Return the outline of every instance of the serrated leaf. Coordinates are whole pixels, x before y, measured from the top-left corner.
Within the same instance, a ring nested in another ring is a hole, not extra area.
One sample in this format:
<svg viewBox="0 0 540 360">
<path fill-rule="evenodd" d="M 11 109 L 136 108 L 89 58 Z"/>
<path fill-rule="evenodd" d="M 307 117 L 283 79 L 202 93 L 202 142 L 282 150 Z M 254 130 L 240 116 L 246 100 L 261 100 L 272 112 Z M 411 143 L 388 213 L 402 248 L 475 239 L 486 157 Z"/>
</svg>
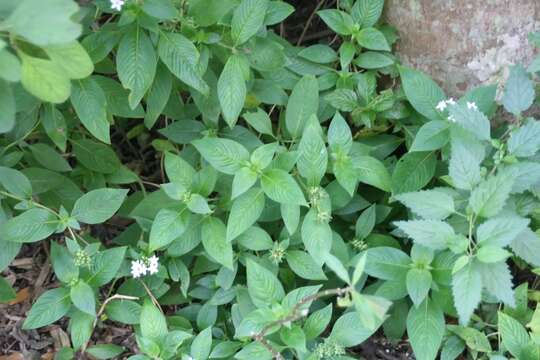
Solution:
<svg viewBox="0 0 540 360">
<path fill-rule="evenodd" d="M 386 192 L 390 192 L 392 184 L 392 181 L 389 172 L 382 162 L 375 158 L 370 156 L 355 156 L 351 158 L 353 165 L 357 172 L 358 181 L 371 185 Z"/>
<path fill-rule="evenodd" d="M 441 250 L 447 248 L 449 240 L 455 235 L 453 228 L 445 222 L 434 220 L 413 220 L 409 221 L 398 221 L 393 223 L 404 232 L 418 244 L 422 245 L 435 250 Z"/>
<path fill-rule="evenodd" d="M 467 105 L 458 103 L 449 107 L 449 113 L 454 122 L 459 126 L 474 135 L 479 140 L 490 140 L 490 122 L 486 116 L 478 110 L 470 108 Z"/>
<path fill-rule="evenodd" d="M 442 220 L 451 215 L 455 210 L 453 198 L 444 192 L 435 190 L 427 190 L 423 191 L 408 193 L 403 193 L 395 196 L 395 198 L 409 208 L 416 214 L 425 219 Z"/>
<path fill-rule="evenodd" d="M 421 306 L 421 304 L 426 298 L 428 294 L 431 287 L 432 280 L 432 276 L 429 270 L 424 269 L 412 268 L 407 273 L 406 280 L 407 290 L 410 297 L 416 307 Z"/>
<path fill-rule="evenodd" d="M 291 250 L 287 251 L 286 258 L 288 264 L 293 272 L 302 278 L 310 280 L 326 280 L 327 278 L 322 270 L 320 266 L 312 257 L 312 256 L 305 252 L 297 250 Z"/>
<path fill-rule="evenodd" d="M 369 275 L 384 280 L 405 280 L 406 272 L 410 267 L 411 260 L 409 256 L 401 250 L 390 247 L 382 246 L 369 249 L 366 256 L 366 262 L 364 271 Z"/>
<path fill-rule="evenodd" d="M 475 213 L 479 216 L 486 218 L 492 217 L 498 214 L 502 209 L 506 202 L 512 188 L 512 178 L 504 174 L 501 174 L 491 177 L 487 180 L 480 183 L 472 192 L 469 201 L 469 205 Z"/>
<path fill-rule="evenodd" d="M 481 178 L 480 165 L 485 155 L 484 148 L 478 142 L 457 136 L 453 136 L 451 140 L 451 149 L 449 165 L 449 174 L 455 187 L 466 190 L 471 190 L 474 186 L 480 182 Z"/>
<path fill-rule="evenodd" d="M 523 259 L 530 264 L 539 267 L 540 265 L 540 258 L 536 255 L 540 253 L 540 236 L 529 228 L 527 228 L 519 234 L 512 242 L 510 246 L 515 255 L 516 255 Z"/>
<path fill-rule="evenodd" d="M 517 358 L 520 358 L 520 354 L 522 349 L 529 343 L 530 339 L 529 335 L 526 330 L 520 322 L 499 310 L 498 315 L 498 327 L 501 336 L 502 342 L 509 352 Z"/>
<path fill-rule="evenodd" d="M 508 267 L 505 261 L 500 262 L 486 263 L 478 263 L 477 265 L 482 277 L 482 284 L 489 293 L 499 301 L 512 308 L 516 307 L 516 303 L 513 289 L 512 276 Z"/>
<path fill-rule="evenodd" d="M 537 153 L 540 148 L 540 122 L 531 118 L 529 118 L 523 125 L 511 132 L 508 142 L 508 149 L 510 153 L 518 157 L 530 157 Z"/>
<path fill-rule="evenodd" d="M 361 46 L 367 49 L 373 50 L 390 51 L 391 49 L 388 43 L 384 34 L 375 28 L 371 27 L 363 28 L 357 35 L 356 33 L 354 37 Z"/>
<path fill-rule="evenodd" d="M 337 319 L 330 334 L 329 338 L 335 341 L 339 344 L 345 347 L 351 347 L 361 343 L 371 336 L 382 323 L 376 324 L 375 329 L 364 326 L 359 315 L 355 310 L 344 314 Z"/>
<path fill-rule="evenodd" d="M 329 254 L 332 246 L 332 231 L 330 225 L 325 221 L 320 221 L 317 217 L 317 210 L 311 209 L 304 218 L 301 229 L 301 234 L 302 240 L 306 249 L 310 254 L 319 264 L 323 263 L 326 255 Z"/>
<path fill-rule="evenodd" d="M 320 127 L 315 117 L 311 117 L 310 122 L 305 128 L 298 149 L 299 154 L 296 165 L 300 175 L 306 179 L 309 186 L 318 186 L 326 171 L 328 160 L 328 156 L 325 144 L 320 134 Z"/>
<path fill-rule="evenodd" d="M 483 246 L 486 245 L 502 247 L 509 245 L 516 237 L 526 229 L 530 221 L 529 219 L 522 218 L 515 216 L 509 216 L 505 215 L 490 219 L 484 222 L 477 228 L 476 237 L 477 243 Z"/>
<path fill-rule="evenodd" d="M 328 26 L 335 32 L 341 35 L 351 35 L 354 27 L 354 21 L 350 15 L 342 11 L 334 9 L 327 9 L 316 12 L 325 23 Z"/>
<path fill-rule="evenodd" d="M 380 17 L 382 13 L 384 5 L 384 0 L 357 0 L 351 10 L 351 14 L 355 22 L 364 27 L 370 27 L 376 24 Z"/>
<path fill-rule="evenodd" d="M 453 274 L 452 283 L 452 291 L 454 302 L 459 318 L 459 322 L 464 325 L 468 323 L 474 311 L 480 302 L 482 289 L 482 278 L 476 262 L 469 260 L 470 261 L 457 272 Z"/>
<path fill-rule="evenodd" d="M 532 81 L 522 65 L 515 65 L 510 68 L 510 74 L 505 85 L 502 102 L 506 110 L 516 115 L 518 115 L 529 108 L 533 103 L 535 95 L 534 86 Z"/>
</svg>

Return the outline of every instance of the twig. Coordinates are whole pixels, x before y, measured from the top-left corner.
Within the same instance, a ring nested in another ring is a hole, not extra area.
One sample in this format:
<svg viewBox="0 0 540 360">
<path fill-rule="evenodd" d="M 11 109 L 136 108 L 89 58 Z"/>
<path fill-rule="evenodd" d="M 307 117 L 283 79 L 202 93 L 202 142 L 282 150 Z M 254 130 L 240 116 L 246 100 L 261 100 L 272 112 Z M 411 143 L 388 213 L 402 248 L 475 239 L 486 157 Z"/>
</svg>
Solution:
<svg viewBox="0 0 540 360">
<path fill-rule="evenodd" d="M 289 315 L 278 320 L 272 322 L 267 325 L 260 331 L 252 335 L 253 339 L 261 343 L 265 348 L 271 352 L 273 360 L 282 360 L 284 359 L 280 352 L 274 349 L 270 343 L 265 337 L 270 330 L 276 326 L 281 326 L 295 321 L 307 316 L 309 312 L 302 309 L 303 306 L 316 300 L 327 296 L 336 295 L 341 297 L 352 291 L 352 287 L 347 287 L 343 288 L 338 288 L 325 290 L 303 298 L 293 307 Z"/>
<path fill-rule="evenodd" d="M 106 305 L 110 302 L 114 300 L 137 300 L 140 298 L 136 297 L 124 295 L 116 294 L 106 299 L 102 304 L 94 320 L 92 327 L 92 332 L 93 332 L 97 324 L 98 319 L 99 319 L 105 310 Z M 81 348 L 81 353 L 84 353 L 88 345 L 89 340 L 85 342 Z"/>
<path fill-rule="evenodd" d="M 308 18 L 300 36 L 296 44 L 298 46 L 301 44 L 308 29 L 317 11 L 319 10 L 326 0 L 321 0 L 317 5 L 313 11 Z"/>
</svg>

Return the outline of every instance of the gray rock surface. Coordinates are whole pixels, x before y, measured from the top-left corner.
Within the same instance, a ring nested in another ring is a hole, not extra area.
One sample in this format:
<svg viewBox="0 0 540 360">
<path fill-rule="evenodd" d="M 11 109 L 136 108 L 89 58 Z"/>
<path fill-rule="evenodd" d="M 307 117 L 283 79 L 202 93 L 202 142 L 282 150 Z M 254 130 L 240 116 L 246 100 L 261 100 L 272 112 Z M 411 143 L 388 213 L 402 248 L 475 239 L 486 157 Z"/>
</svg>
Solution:
<svg viewBox="0 0 540 360">
<path fill-rule="evenodd" d="M 397 47 L 397 52 L 403 63 L 427 72 L 451 95 L 458 95 L 476 85 L 483 83 L 494 83 L 504 77 L 507 66 L 516 63 L 529 63 L 533 56 L 534 50 L 528 42 L 527 37 L 530 32 L 540 30 L 540 0 L 386 0 L 385 19 L 399 30 L 400 38 Z"/>
</svg>

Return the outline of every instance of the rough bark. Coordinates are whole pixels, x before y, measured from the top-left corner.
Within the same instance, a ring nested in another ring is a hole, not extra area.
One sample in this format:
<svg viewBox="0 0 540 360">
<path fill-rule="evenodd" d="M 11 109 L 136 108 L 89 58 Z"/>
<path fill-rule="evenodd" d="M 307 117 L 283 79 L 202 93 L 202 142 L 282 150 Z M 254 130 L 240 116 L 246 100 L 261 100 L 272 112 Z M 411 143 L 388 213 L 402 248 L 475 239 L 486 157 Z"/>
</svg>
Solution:
<svg viewBox="0 0 540 360">
<path fill-rule="evenodd" d="M 398 29 L 400 36 L 397 52 L 404 63 L 427 72 L 451 95 L 458 95 L 472 87 L 481 83 L 494 83 L 505 75 L 505 70 L 508 65 L 516 63 L 529 63 L 534 52 L 527 39 L 529 32 L 540 30 L 540 0 L 387 0 L 385 15 L 387 21 Z"/>
</svg>

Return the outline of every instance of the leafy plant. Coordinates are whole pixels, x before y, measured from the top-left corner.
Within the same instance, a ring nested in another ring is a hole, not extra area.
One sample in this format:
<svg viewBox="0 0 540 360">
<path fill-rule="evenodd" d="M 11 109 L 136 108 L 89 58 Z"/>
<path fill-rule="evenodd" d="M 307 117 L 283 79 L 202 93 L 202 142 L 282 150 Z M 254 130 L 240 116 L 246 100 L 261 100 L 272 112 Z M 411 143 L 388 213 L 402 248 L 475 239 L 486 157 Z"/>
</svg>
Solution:
<svg viewBox="0 0 540 360">
<path fill-rule="evenodd" d="M 535 100 L 534 66 L 512 68 L 500 102 L 515 119 L 501 130 L 490 127 L 497 106 L 495 86 L 477 87 L 455 102 L 424 74 L 402 66 L 390 50 L 397 37 L 394 29 L 380 21 L 384 0 L 341 1 L 336 9 L 322 9 L 316 13 L 340 40 L 335 48 L 323 42 L 302 47 L 306 30 L 294 46 L 275 27 L 295 11 L 291 4 L 271 0 L 96 0 L 80 7 L 70 0 L 24 0 L 0 5 L 0 270 L 5 270 L 23 247 L 43 240 L 56 278 L 55 284 L 36 299 L 22 326 L 35 330 L 67 317 L 71 344 L 57 352 L 56 359 L 69 359 L 88 354 L 101 360 L 127 354 L 130 360 L 235 358 L 240 359 L 353 359 L 354 349 L 380 329 L 391 340 L 403 338 L 405 330 L 417 359 L 454 359 L 467 348 L 473 356 L 502 356 L 507 352 L 519 359 L 538 357 L 537 314 L 528 308 L 527 283 L 513 289 L 511 268 L 540 267 L 537 259 L 540 169 L 538 162 L 540 126 L 526 112 Z M 100 343 L 99 329 L 113 321 L 134 328 L 137 354 L 115 344 Z M 8 280 L 0 276 L 0 302 L 9 302 L 17 295 Z"/>
</svg>

